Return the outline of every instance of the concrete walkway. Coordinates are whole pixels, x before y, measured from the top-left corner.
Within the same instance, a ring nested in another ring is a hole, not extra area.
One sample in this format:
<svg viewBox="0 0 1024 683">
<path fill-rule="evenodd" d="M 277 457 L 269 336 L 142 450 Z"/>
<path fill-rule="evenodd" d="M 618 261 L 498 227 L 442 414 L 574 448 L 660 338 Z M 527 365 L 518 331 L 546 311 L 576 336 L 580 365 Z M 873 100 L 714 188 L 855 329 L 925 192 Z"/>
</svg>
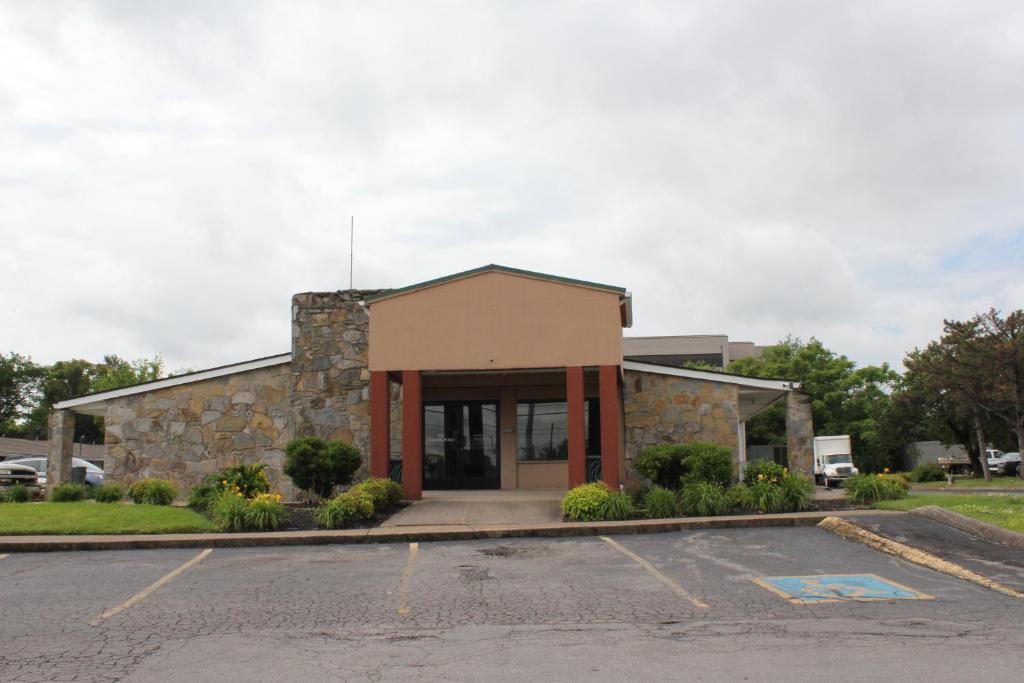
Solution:
<svg viewBox="0 0 1024 683">
<path fill-rule="evenodd" d="M 392 516 L 380 526 L 385 527 L 510 524 L 514 525 L 556 523 L 561 521 L 560 501 L 565 491 L 472 490 L 468 491 L 424 491 L 422 500 L 415 502 Z"/>
</svg>

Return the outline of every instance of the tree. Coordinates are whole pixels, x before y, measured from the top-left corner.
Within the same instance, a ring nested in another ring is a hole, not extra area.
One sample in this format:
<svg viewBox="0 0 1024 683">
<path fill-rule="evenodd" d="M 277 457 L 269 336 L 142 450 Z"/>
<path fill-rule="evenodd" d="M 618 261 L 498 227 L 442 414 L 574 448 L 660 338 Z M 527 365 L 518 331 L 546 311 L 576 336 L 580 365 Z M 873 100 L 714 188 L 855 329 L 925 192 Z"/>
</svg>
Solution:
<svg viewBox="0 0 1024 683">
<path fill-rule="evenodd" d="M 806 343 L 797 338 L 789 337 L 777 344 L 766 348 L 761 356 L 744 358 L 730 363 L 728 372 L 750 376 L 786 378 L 800 382 L 802 388 L 810 397 L 815 433 L 821 435 L 851 434 L 856 464 L 867 471 L 878 471 L 893 464 L 898 449 L 892 444 L 884 427 L 891 400 L 890 394 L 899 375 L 887 365 L 857 367 L 853 361 L 826 348 L 820 341 L 813 337 Z M 785 407 L 779 403 L 747 422 L 748 441 L 752 444 L 785 444 Z"/>
<path fill-rule="evenodd" d="M 23 429 L 18 423 L 28 416 L 32 402 L 38 390 L 41 368 L 32 361 L 29 357 L 12 352 L 6 355 L 0 355 L 0 434 L 20 435 Z"/>
</svg>

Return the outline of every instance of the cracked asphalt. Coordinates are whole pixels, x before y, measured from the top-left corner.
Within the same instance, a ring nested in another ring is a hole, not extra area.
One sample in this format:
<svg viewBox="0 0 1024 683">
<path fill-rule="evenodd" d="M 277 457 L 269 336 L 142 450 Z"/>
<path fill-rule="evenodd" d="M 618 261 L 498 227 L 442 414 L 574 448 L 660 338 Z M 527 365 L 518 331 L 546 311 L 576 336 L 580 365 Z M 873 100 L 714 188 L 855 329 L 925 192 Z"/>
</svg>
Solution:
<svg viewBox="0 0 1024 683">
<path fill-rule="evenodd" d="M 197 556 L 196 550 L 13 554 L 0 560 L 0 681 L 135 681 L 620 680 L 851 680 L 905 679 L 1019 681 L 1024 670 L 1024 602 L 875 552 L 816 528 L 699 531 L 615 537 L 615 541 L 650 564 L 659 576 L 599 538 L 420 543 L 411 561 L 409 544 L 237 549 L 218 549 L 145 597 L 92 627 L 88 624 Z M 928 594 L 935 599 L 795 605 L 752 582 L 752 577 L 872 573 Z M 671 589 L 672 581 L 708 607 L 702 608 Z"/>
</svg>

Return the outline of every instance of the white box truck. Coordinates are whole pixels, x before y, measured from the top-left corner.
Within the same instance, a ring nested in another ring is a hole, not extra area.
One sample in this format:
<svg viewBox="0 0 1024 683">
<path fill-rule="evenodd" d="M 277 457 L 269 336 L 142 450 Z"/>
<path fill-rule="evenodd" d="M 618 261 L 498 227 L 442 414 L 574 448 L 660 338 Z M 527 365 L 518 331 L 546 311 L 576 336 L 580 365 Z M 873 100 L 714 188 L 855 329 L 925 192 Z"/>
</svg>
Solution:
<svg viewBox="0 0 1024 683">
<path fill-rule="evenodd" d="M 857 468 L 853 465 L 851 439 L 849 435 L 815 437 L 813 441 L 815 481 L 829 488 L 832 484 L 858 474 Z"/>
</svg>

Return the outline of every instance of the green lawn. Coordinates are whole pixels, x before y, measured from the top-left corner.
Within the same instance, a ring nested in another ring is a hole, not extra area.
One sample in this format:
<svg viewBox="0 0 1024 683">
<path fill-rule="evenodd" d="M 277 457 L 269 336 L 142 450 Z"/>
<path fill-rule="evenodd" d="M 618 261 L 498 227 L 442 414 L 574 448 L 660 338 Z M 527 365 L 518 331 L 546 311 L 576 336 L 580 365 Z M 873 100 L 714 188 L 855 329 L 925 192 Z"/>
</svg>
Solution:
<svg viewBox="0 0 1024 683">
<path fill-rule="evenodd" d="M 1024 489 L 1024 478 L 1016 476 L 993 476 L 989 483 L 982 478 L 978 478 L 965 476 L 956 476 L 955 481 L 954 488 L 968 487 L 972 488 L 979 487 L 1004 488 L 1020 488 Z M 945 481 L 939 482 L 914 483 L 913 487 L 931 488 L 935 488 L 939 489 L 948 487 Z"/>
<path fill-rule="evenodd" d="M 215 530 L 208 520 L 190 509 L 164 506 L 96 503 L 89 501 L 61 503 L 10 503 L 0 504 L 0 535 L 67 534 L 140 534 L 210 532 Z"/>
<path fill-rule="evenodd" d="M 1024 532 L 1024 496 L 1016 495 L 1006 495 L 1002 496 L 984 495 L 913 493 L 906 499 L 877 502 L 875 507 L 880 509 L 899 510 L 908 510 L 923 506 L 934 505 L 986 522 L 1019 532 Z"/>
</svg>

